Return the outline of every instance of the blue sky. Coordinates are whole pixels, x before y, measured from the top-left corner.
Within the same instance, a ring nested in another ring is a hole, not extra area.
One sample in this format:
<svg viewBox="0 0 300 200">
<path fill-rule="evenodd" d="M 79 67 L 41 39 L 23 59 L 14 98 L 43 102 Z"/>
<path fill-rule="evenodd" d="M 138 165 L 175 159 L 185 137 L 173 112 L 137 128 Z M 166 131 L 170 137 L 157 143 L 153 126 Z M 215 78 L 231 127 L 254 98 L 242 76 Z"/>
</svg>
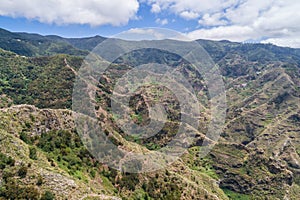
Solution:
<svg viewBox="0 0 300 200">
<path fill-rule="evenodd" d="M 279 0 L 165 0 L 87 0 L 83 1 L 79 0 L 12 0 L 8 1 L 2 1 L 0 7 L 0 27 L 12 31 L 38 33 L 44 35 L 54 34 L 66 37 L 81 37 L 98 35 L 109 36 L 134 28 L 158 27 L 171 29 L 180 32 L 193 39 L 229 40 L 241 42 L 248 41 L 254 41 L 266 43 L 271 43 L 283 46 L 300 47 L 300 16 L 299 12 L 300 8 L 300 1 L 288 0 L 283 1 Z"/>
<path fill-rule="evenodd" d="M 185 32 L 188 30 L 194 30 L 197 26 L 197 22 L 190 20 L 185 20 L 179 17 L 172 13 L 151 13 L 151 5 L 145 4 L 140 4 L 138 11 L 136 15 L 136 19 L 129 20 L 127 24 L 123 25 L 116 25 L 106 24 L 98 26 L 94 26 L 89 24 L 74 24 L 76 23 L 68 24 L 43 23 L 36 19 L 29 19 L 22 16 L 18 17 L 4 16 L 0 16 L 0 27 L 11 31 L 18 32 L 25 32 L 38 33 L 44 35 L 59 35 L 65 37 L 84 37 L 97 35 L 106 36 L 108 37 L 133 28 L 158 27 L 167 28 L 181 32 Z M 168 24 L 162 24 L 162 20 L 168 20 Z"/>
</svg>

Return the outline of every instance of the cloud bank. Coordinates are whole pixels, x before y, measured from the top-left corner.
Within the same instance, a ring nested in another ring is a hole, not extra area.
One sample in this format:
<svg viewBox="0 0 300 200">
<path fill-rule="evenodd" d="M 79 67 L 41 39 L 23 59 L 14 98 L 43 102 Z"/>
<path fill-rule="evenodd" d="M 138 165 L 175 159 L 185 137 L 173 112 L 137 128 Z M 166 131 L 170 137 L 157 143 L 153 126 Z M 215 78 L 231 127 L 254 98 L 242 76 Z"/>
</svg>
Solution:
<svg viewBox="0 0 300 200">
<path fill-rule="evenodd" d="M 270 42 L 279 45 L 285 46 L 300 47 L 300 11 L 300 1 L 290 0 L 200 0 L 147 0 L 149 5 L 158 12 L 162 12 L 167 11 L 172 13 L 187 20 L 197 20 L 200 28 L 199 28 L 187 33 L 187 35 L 195 39 L 201 38 L 206 39 L 221 40 L 225 39 L 239 42 L 249 40 L 261 41 L 266 43 Z"/>
<path fill-rule="evenodd" d="M 97 26 L 106 24 L 117 25 L 123 25 L 127 24 L 129 20 L 135 18 L 137 12 L 139 8 L 139 4 L 137 0 L 82 0 L 14 0 L 9 0 L 1 3 L 0 10 L 0 15 L 14 17 L 24 17 L 28 19 L 34 19 L 43 23 L 68 24 L 88 24 L 92 26 Z"/>
</svg>

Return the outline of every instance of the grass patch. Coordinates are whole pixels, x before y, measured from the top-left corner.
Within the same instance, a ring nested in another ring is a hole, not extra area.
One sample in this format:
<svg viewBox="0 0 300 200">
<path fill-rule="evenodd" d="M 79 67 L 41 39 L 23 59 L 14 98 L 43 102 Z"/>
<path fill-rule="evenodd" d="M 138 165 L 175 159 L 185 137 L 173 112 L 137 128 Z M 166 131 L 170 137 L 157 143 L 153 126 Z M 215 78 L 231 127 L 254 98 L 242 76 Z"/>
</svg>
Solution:
<svg viewBox="0 0 300 200">
<path fill-rule="evenodd" d="M 252 199 L 250 197 L 250 195 L 242 194 L 232 191 L 228 189 L 223 189 L 224 193 L 228 196 L 229 199 L 236 200 L 248 200 Z"/>
<path fill-rule="evenodd" d="M 217 180 L 218 178 L 218 176 L 212 166 L 212 160 L 208 157 L 202 158 L 198 158 L 197 156 L 200 152 L 199 153 L 201 147 L 193 147 L 189 149 L 189 157 L 186 159 L 190 160 L 188 162 L 190 168 L 192 169 L 200 172 L 207 175 L 212 178 Z"/>
<path fill-rule="evenodd" d="M 115 188 L 107 177 L 101 175 L 102 183 L 104 188 L 110 191 L 115 191 Z"/>
</svg>

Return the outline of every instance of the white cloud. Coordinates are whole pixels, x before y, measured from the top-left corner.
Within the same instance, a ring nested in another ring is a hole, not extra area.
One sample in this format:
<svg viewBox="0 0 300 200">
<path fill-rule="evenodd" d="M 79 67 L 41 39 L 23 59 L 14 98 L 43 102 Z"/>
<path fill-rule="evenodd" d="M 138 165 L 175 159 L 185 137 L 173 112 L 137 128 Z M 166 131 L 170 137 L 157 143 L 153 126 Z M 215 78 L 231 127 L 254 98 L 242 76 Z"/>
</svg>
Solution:
<svg viewBox="0 0 300 200">
<path fill-rule="evenodd" d="M 217 13 L 212 15 L 208 14 L 204 14 L 202 18 L 203 19 L 201 19 L 197 22 L 202 25 L 209 26 L 213 26 L 226 25 L 228 22 L 225 20 L 221 18 L 221 17 L 223 13 Z"/>
<path fill-rule="evenodd" d="M 289 47 L 300 48 L 300 37 L 287 37 L 283 38 L 271 38 L 261 41 L 261 43 L 267 43 L 276 44 L 274 45 Z"/>
<path fill-rule="evenodd" d="M 147 0 L 148 4 L 152 5 L 156 5 L 160 7 L 162 11 L 163 10 L 169 10 L 174 13 L 179 15 L 184 12 L 189 13 L 198 14 L 198 16 L 200 16 L 199 14 L 210 11 L 219 11 L 230 6 L 234 6 L 236 4 L 236 0 L 200 0 L 202 1 L 196 0 Z M 185 14 L 182 16 L 185 17 Z"/>
<path fill-rule="evenodd" d="M 199 14 L 195 12 L 191 11 L 184 11 L 180 13 L 180 16 L 185 19 L 189 20 L 198 18 L 199 16 Z"/>
<path fill-rule="evenodd" d="M 242 41 L 248 40 L 249 38 L 258 36 L 258 33 L 252 28 L 248 26 L 218 26 L 220 27 L 216 27 L 209 29 L 201 29 L 190 32 L 186 35 L 192 39 L 200 39 L 198 38 L 204 39 L 221 40 Z"/>
<path fill-rule="evenodd" d="M 158 24 L 163 25 L 169 24 L 168 23 L 168 19 L 163 19 L 157 18 L 155 22 Z"/>
<path fill-rule="evenodd" d="M 83 0 L 48 0 L 44 1 L 38 0 L 10 0 L 8 1 L 2 1 L 0 8 L 0 15 L 14 17 L 24 17 L 30 19 L 34 19 L 44 23 L 69 24 L 89 24 L 93 26 L 101 25 L 105 24 L 120 25 L 126 24 L 130 19 L 134 19 L 139 8 L 139 4 L 137 0 Z"/>
<path fill-rule="evenodd" d="M 156 13 L 162 12 L 161 11 L 161 9 L 159 5 L 157 4 L 153 4 L 151 8 L 151 12 Z"/>
<path fill-rule="evenodd" d="M 300 1 L 292 0 L 200 0 L 147 0 L 148 4 L 152 5 L 153 4 L 160 6 L 161 12 L 164 10 L 171 12 L 182 18 L 189 20 L 197 20 L 199 24 L 198 30 L 192 31 L 186 34 L 195 39 L 202 38 L 216 40 L 225 39 L 236 41 L 254 40 L 259 41 L 263 38 L 270 38 L 263 41 L 264 42 L 271 42 L 275 44 L 286 46 L 299 47 L 300 29 Z"/>
<path fill-rule="evenodd" d="M 157 40 L 170 39 L 184 41 L 190 41 L 192 40 L 185 35 L 169 29 L 153 28 L 134 28 L 127 31 L 122 33 L 123 34 L 116 35 L 116 38 L 128 40 L 134 40 L 138 41 L 145 40 Z"/>
<path fill-rule="evenodd" d="M 158 40 L 165 39 L 167 36 L 162 32 L 156 29 L 150 28 L 140 29 L 142 28 L 134 28 L 127 31 L 123 34 L 119 35 L 116 36 L 121 38 L 122 39 L 137 40 Z"/>
<path fill-rule="evenodd" d="M 260 17 L 272 7 L 276 5 L 275 4 L 276 0 L 263 0 L 265 1 L 257 0 L 246 0 L 239 4 L 238 3 L 236 7 L 228 7 L 224 16 L 225 17 L 234 24 L 245 25 L 249 25 L 259 18 Z"/>
</svg>

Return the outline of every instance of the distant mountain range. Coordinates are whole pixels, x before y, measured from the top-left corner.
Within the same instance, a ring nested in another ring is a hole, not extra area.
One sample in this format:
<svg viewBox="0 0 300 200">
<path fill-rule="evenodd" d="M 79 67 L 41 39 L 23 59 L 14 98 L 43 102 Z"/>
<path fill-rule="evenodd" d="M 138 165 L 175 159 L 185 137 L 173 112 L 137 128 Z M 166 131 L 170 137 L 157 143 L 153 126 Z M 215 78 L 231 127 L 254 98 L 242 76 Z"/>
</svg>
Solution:
<svg viewBox="0 0 300 200">
<path fill-rule="evenodd" d="M 17 54 L 25 56 L 47 56 L 56 54 L 60 53 L 72 55 L 78 55 L 80 56 L 87 55 L 88 51 L 92 50 L 95 46 L 104 40 L 105 38 L 98 36 L 87 38 L 65 38 L 57 36 L 44 36 L 36 34 L 22 33 L 13 33 L 3 29 L 0 29 L 0 48 L 17 53 Z"/>
<path fill-rule="evenodd" d="M 11 32 L 0 28 L 0 48 L 25 56 L 46 56 L 58 54 L 64 54 L 82 56 L 88 55 L 88 51 L 92 51 L 95 47 L 106 39 L 105 37 L 98 36 L 83 38 L 65 38 L 53 35 L 44 36 L 37 34 L 15 32 Z M 280 47 L 270 44 L 262 44 L 242 43 L 232 42 L 224 40 L 219 42 L 199 39 L 197 40 L 208 53 L 217 61 L 224 57 L 226 54 L 231 53 L 241 54 L 247 56 L 248 60 L 252 61 L 257 60 L 265 62 L 268 61 L 285 61 L 289 62 L 292 61 L 300 63 L 300 49 L 296 49 L 284 47 Z"/>
</svg>

